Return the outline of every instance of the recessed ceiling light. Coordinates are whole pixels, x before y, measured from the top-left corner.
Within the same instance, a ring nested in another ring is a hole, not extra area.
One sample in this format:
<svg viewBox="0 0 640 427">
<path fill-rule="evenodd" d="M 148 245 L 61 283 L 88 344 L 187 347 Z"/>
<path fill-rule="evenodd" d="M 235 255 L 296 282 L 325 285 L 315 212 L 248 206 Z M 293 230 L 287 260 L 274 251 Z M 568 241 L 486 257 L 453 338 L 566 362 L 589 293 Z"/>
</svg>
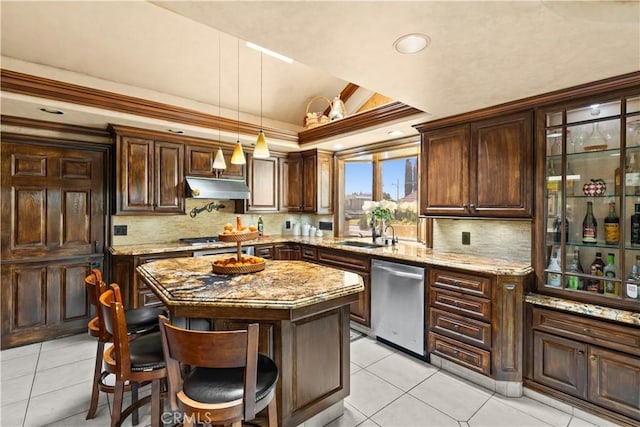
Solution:
<svg viewBox="0 0 640 427">
<path fill-rule="evenodd" d="M 59 115 L 63 115 L 64 113 L 63 111 L 51 109 L 46 108 L 42 107 L 44 108 L 40 108 L 40 111 L 42 111 L 46 113 Z"/>
<path fill-rule="evenodd" d="M 167 129 L 168 132 L 175 134 L 184 134 L 184 131 L 176 129 Z"/>
<path fill-rule="evenodd" d="M 343 145 L 338 143 L 339 144 L 335 144 L 334 143 L 333 148 L 337 150 L 344 148 L 344 146 Z"/>
<path fill-rule="evenodd" d="M 404 135 L 404 132 L 400 130 L 391 130 L 393 131 L 389 131 L 388 134 L 390 136 L 400 136 Z"/>
<path fill-rule="evenodd" d="M 417 33 L 410 33 L 402 36 L 396 40 L 393 44 L 394 48 L 400 53 L 407 54 L 411 54 L 416 53 L 422 50 L 428 46 L 430 42 L 430 38 L 426 35 Z"/>
</svg>

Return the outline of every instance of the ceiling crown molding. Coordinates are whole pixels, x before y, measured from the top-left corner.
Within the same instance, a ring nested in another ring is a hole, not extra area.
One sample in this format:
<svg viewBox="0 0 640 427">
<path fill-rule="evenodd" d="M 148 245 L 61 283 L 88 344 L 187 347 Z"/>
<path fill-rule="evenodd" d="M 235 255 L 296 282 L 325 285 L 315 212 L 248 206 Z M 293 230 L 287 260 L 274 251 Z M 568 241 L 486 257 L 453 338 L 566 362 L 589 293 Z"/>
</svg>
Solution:
<svg viewBox="0 0 640 427">
<path fill-rule="evenodd" d="M 22 73 L 5 69 L 0 69 L 0 90 L 5 91 L 66 102 L 157 119 L 166 120 L 211 129 L 217 129 L 249 135 L 254 135 L 260 130 L 260 126 L 200 112 L 194 110 L 106 91 Z M 266 127 L 262 129 L 269 138 L 298 143 L 298 134 L 294 131 Z"/>
</svg>

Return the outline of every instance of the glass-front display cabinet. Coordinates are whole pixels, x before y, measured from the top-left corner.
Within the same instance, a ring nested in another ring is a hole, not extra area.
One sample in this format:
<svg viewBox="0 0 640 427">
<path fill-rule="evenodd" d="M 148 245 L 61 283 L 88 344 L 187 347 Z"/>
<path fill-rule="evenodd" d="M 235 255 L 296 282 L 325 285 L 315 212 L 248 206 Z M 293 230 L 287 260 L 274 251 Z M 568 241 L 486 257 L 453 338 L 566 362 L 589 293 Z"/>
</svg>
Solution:
<svg viewBox="0 0 640 427">
<path fill-rule="evenodd" d="M 538 126 L 538 135 L 545 140 L 544 189 L 544 226 L 543 283 L 539 285 L 546 293 L 561 297 L 640 311 L 640 92 L 628 95 L 543 110 L 537 116 L 544 124 Z"/>
</svg>

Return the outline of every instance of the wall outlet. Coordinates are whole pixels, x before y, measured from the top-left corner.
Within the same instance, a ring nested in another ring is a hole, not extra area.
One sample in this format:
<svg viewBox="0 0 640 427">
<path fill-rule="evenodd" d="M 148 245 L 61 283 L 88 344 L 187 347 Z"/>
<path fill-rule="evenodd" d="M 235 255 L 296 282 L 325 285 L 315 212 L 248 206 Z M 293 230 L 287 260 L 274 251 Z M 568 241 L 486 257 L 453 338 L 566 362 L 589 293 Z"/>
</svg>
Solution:
<svg viewBox="0 0 640 427">
<path fill-rule="evenodd" d="M 470 232 L 462 232 L 462 244 L 465 245 L 470 245 Z"/>
<path fill-rule="evenodd" d="M 114 236 L 126 236 L 127 234 L 127 225 L 114 225 Z"/>
<path fill-rule="evenodd" d="M 291 222 L 290 220 L 286 220 L 285 223 L 285 229 L 290 229 L 291 227 Z"/>
</svg>

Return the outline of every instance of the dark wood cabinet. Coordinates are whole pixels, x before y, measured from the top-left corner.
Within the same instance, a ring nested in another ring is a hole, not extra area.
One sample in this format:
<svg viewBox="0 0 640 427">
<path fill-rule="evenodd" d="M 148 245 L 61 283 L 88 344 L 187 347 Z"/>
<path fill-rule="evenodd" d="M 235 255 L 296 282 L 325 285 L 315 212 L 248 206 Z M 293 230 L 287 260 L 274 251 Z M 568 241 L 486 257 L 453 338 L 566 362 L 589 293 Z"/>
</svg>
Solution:
<svg viewBox="0 0 640 427">
<path fill-rule="evenodd" d="M 428 272 L 428 301 L 427 305 L 428 321 L 428 352 L 497 380 L 518 382 L 522 380 L 522 325 L 523 307 L 522 300 L 523 290 L 528 284 L 529 276 L 493 276 L 440 268 L 430 268 Z"/>
<path fill-rule="evenodd" d="M 226 165 L 226 169 L 218 171 L 212 170 L 212 165 L 218 148 L 210 145 L 200 145 L 190 144 L 185 146 L 185 176 L 191 176 L 206 177 L 228 179 L 244 180 L 246 175 L 246 169 L 245 165 L 237 165 L 230 162 L 232 150 L 222 149 L 223 155 Z"/>
<path fill-rule="evenodd" d="M 331 153 L 314 150 L 309 150 L 303 152 L 290 155 L 286 166 L 288 174 L 287 195 L 288 199 L 286 205 L 291 212 L 302 212 L 322 214 L 329 214 L 333 212 L 333 157 Z"/>
<path fill-rule="evenodd" d="M 174 252 L 140 255 L 120 255 L 112 257 L 111 268 L 111 282 L 119 284 L 121 289 L 124 308 L 136 308 L 146 306 L 162 306 L 162 302 L 158 298 L 152 291 L 148 289 L 142 280 L 140 280 L 136 271 L 136 267 L 145 263 L 162 259 L 184 257 L 189 257 L 193 255 L 193 251 L 181 251 L 179 252 Z"/>
<path fill-rule="evenodd" d="M 273 244 L 269 244 L 267 245 L 255 245 L 254 249 L 255 251 L 255 255 L 262 258 L 267 259 L 274 259 L 275 255 L 274 245 Z"/>
<path fill-rule="evenodd" d="M 302 171 L 303 165 L 300 153 L 290 153 L 286 159 L 282 159 L 281 168 L 281 189 L 282 209 L 291 212 L 298 212 L 302 211 L 302 191 L 303 187 L 302 180 Z"/>
<path fill-rule="evenodd" d="M 358 295 L 358 301 L 350 304 L 350 316 L 351 320 L 366 326 L 370 326 L 371 287 L 370 268 L 370 256 L 356 254 L 352 252 L 321 248 L 317 248 L 317 262 L 320 264 L 334 267 L 357 274 L 362 278 L 365 290 Z"/>
<path fill-rule="evenodd" d="M 553 391 L 576 397 L 585 402 L 592 410 L 594 405 L 624 416 L 618 420 L 633 424 L 640 421 L 640 328 L 632 326 L 624 326 L 571 314 L 529 305 L 529 314 L 532 324 L 531 351 L 528 363 L 530 375 L 535 384 L 547 387 Z"/>
<path fill-rule="evenodd" d="M 248 155 L 248 185 L 250 189 L 250 199 L 245 202 L 246 208 L 246 212 L 274 212 L 279 210 L 279 162 L 277 157 L 261 158 L 255 158 Z"/>
<path fill-rule="evenodd" d="M 423 132 L 421 151 L 421 213 L 430 216 L 511 217 L 521 218 L 532 217 L 533 158 L 532 113 L 528 112 L 514 114 Z"/>
<path fill-rule="evenodd" d="M 285 243 L 281 244 L 274 244 L 274 260 L 301 260 L 301 256 L 300 245 L 295 243 Z"/>
<path fill-rule="evenodd" d="M 183 192 L 184 178 L 184 144 L 153 139 L 145 135 L 137 135 L 135 131 L 113 126 L 116 136 L 116 214 L 122 213 L 131 214 L 167 214 L 184 213 L 184 196 Z"/>
</svg>

